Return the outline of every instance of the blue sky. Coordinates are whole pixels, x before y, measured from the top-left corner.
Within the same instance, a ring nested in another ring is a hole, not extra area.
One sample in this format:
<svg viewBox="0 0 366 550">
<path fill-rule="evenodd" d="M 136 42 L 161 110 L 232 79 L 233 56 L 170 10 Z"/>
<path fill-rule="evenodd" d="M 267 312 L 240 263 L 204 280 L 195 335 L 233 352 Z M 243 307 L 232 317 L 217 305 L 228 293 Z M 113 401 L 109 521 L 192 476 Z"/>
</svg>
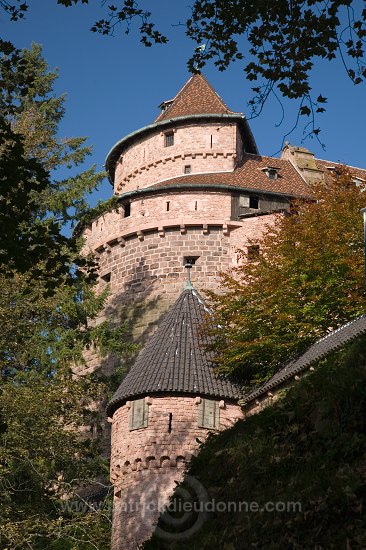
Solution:
<svg viewBox="0 0 366 550">
<path fill-rule="evenodd" d="M 90 5 L 79 5 L 67 8 L 56 4 L 56 0 L 30 0 L 30 8 L 26 20 L 10 23 L 2 12 L 0 16 L 0 36 L 12 41 L 18 48 L 29 47 L 32 41 L 42 44 L 44 56 L 51 68 L 58 67 L 60 75 L 55 92 L 67 94 L 66 115 L 60 129 L 60 136 L 87 135 L 94 151 L 90 161 L 102 170 L 106 155 L 114 143 L 130 132 L 151 123 L 158 113 L 157 107 L 162 100 L 172 98 L 189 77 L 185 63 L 196 45 L 184 35 L 184 27 L 177 24 L 189 15 L 189 0 L 146 0 L 145 4 L 155 13 L 155 20 L 170 39 L 169 44 L 147 48 L 140 44 L 137 29 L 127 36 L 119 29 L 112 38 L 90 32 L 91 25 L 104 14 L 99 0 L 90 0 Z M 354 86 L 346 76 L 340 64 L 323 62 L 316 64 L 311 82 L 316 93 L 321 93 L 329 99 L 326 113 L 320 116 L 321 139 L 326 145 L 325 152 L 314 138 L 303 143 L 303 125 L 299 126 L 287 139 L 293 144 L 306 146 L 319 157 L 366 168 L 365 146 L 366 108 L 366 85 Z M 281 126 L 275 127 L 281 118 L 281 111 L 275 99 L 269 101 L 259 118 L 249 121 L 261 154 L 277 155 L 285 134 L 293 127 L 296 110 L 295 104 L 290 101 L 283 101 L 286 117 Z M 221 74 L 212 64 L 203 71 L 207 78 L 231 109 L 249 114 L 247 103 L 251 96 L 251 84 L 245 80 L 242 64 L 237 63 Z M 91 203 L 107 198 L 112 192 L 110 185 L 105 183 L 97 194 L 92 195 Z"/>
</svg>

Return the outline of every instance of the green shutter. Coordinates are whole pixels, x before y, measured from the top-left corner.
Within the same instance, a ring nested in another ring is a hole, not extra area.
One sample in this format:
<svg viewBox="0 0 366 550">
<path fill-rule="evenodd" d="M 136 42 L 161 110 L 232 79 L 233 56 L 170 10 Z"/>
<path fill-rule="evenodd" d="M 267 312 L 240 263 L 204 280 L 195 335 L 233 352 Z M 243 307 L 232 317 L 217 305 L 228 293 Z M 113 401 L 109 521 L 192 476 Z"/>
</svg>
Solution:
<svg viewBox="0 0 366 550">
<path fill-rule="evenodd" d="M 131 406 L 129 420 L 129 429 L 132 430 L 147 427 L 148 423 L 148 406 L 145 399 L 140 399 L 132 401 Z"/>
<path fill-rule="evenodd" d="M 219 402 L 211 400 L 205 399 L 201 399 L 198 409 L 198 427 L 202 427 L 212 429 L 219 429 Z"/>
</svg>

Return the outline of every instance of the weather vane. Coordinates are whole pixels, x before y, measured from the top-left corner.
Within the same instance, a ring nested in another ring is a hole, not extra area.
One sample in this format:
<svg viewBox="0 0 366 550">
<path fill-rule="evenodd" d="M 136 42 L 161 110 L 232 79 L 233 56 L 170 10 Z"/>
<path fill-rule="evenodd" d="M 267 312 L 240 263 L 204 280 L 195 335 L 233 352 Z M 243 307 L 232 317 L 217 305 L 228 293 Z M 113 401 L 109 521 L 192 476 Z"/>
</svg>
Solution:
<svg viewBox="0 0 366 550">
<path fill-rule="evenodd" d="M 206 42 L 206 44 L 202 44 L 196 47 L 195 49 L 195 53 L 201 55 L 202 55 L 205 50 L 206 50 L 207 44 Z M 197 72 L 199 70 L 198 65 L 198 60 L 194 67 L 194 68 Z"/>
</svg>

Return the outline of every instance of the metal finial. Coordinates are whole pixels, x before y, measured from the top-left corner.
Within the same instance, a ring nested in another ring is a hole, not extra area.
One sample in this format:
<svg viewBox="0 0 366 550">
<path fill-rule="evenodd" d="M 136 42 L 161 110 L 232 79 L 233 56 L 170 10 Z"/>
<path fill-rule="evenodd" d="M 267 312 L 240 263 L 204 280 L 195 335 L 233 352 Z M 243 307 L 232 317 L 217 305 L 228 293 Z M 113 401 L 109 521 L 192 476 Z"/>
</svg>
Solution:
<svg viewBox="0 0 366 550">
<path fill-rule="evenodd" d="M 184 288 L 189 289 L 193 289 L 193 287 L 191 281 L 190 274 L 190 270 L 192 267 L 192 263 L 186 262 L 185 267 L 187 271 L 187 276 L 186 287 Z"/>
</svg>

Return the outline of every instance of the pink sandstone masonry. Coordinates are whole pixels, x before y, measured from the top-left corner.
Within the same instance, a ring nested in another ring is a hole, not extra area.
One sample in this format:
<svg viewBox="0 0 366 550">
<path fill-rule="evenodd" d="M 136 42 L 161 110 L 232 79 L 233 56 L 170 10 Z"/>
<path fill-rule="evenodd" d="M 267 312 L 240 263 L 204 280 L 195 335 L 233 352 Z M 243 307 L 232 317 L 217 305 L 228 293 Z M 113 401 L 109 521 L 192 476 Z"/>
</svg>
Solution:
<svg viewBox="0 0 366 550">
<path fill-rule="evenodd" d="M 241 138 L 235 123 L 225 123 L 206 124 L 202 123 L 179 127 L 174 127 L 165 131 L 158 130 L 155 134 L 142 138 L 124 151 L 117 163 L 115 175 L 115 193 L 123 193 L 152 185 L 165 179 L 181 176 L 185 173 L 185 166 L 189 165 L 192 173 L 230 171 L 234 170 L 237 160 L 237 151 L 242 149 Z M 173 132 L 174 145 L 166 146 L 165 135 Z"/>
<path fill-rule="evenodd" d="M 177 481 L 182 480 L 185 465 L 198 450 L 201 442 L 205 440 L 210 430 L 198 427 L 198 408 L 200 397 L 169 396 L 163 397 L 145 397 L 148 404 L 148 427 L 130 431 L 129 426 L 130 403 L 128 402 L 114 413 L 112 427 L 111 479 L 115 487 L 112 545 L 113 550 L 135 550 L 141 542 L 151 536 L 153 525 L 157 522 L 159 515 L 159 507 L 167 503 Z M 220 430 L 230 427 L 244 415 L 237 404 L 220 401 Z M 172 414 L 171 429 L 169 434 L 169 414 Z"/>
<path fill-rule="evenodd" d="M 111 292 L 104 314 L 119 320 L 121 313 L 130 317 L 134 308 L 134 334 L 137 338 L 158 318 L 177 297 L 184 286 L 186 277 L 183 267 L 185 257 L 197 257 L 192 273 L 192 280 L 198 291 L 219 290 L 219 273 L 237 266 L 240 260 L 237 250 L 247 247 L 251 242 L 259 239 L 266 225 L 275 221 L 275 215 L 264 216 L 242 221 L 231 221 L 229 215 L 230 197 L 217 193 L 211 194 L 196 194 L 180 195 L 174 206 L 174 195 L 155 197 L 148 200 L 146 206 L 149 216 L 135 219 L 131 208 L 131 217 L 122 218 L 120 213 L 110 213 L 93 222 L 92 228 L 87 230 L 86 235 L 89 247 L 99 252 L 100 272 L 100 285 L 102 289 L 107 283 Z M 192 215 L 188 217 L 188 213 L 179 220 L 178 215 L 186 206 L 187 212 L 196 202 L 202 206 L 201 212 L 193 210 Z M 157 220 L 157 212 L 153 215 L 153 209 L 164 212 L 165 218 Z M 167 200 L 172 204 L 173 213 L 164 211 Z M 138 304 L 142 306 L 139 311 L 135 309 Z M 152 219 L 150 224 L 146 224 L 146 219 Z"/>
<path fill-rule="evenodd" d="M 246 189 L 197 185 L 191 188 L 181 185 L 174 188 L 155 187 L 157 183 L 191 174 L 233 172 L 244 159 L 244 140 L 250 154 L 256 154 L 256 145 L 242 117 L 222 118 L 227 109 L 213 91 L 199 74 L 191 78 L 198 85 L 199 94 L 180 104 L 186 106 L 175 120 L 166 120 L 161 126 L 151 126 L 126 138 L 113 148 L 107 162 L 116 195 L 120 195 L 120 207 L 96 218 L 83 232 L 86 252 L 93 251 L 99 258 L 99 290 L 108 287 L 110 292 L 105 308 L 97 322 L 107 317 L 117 323 L 129 318 L 132 323 L 133 338 L 143 344 L 170 305 L 175 302 L 185 285 L 184 258 L 189 257 L 195 260 L 191 275 L 194 287 L 205 297 L 205 290 L 220 291 L 220 272 L 228 271 L 242 261 L 238 251 L 259 240 L 267 224 L 275 224 L 276 214 L 268 213 L 286 206 L 286 198 L 263 198 L 263 211 L 259 208 L 257 193 L 247 193 Z M 112 423 L 112 447 L 111 478 L 115 487 L 112 550 L 133 550 L 150 535 L 159 515 L 159 509 L 145 507 L 150 503 L 166 503 L 177 481 L 182 479 L 185 466 L 207 436 L 210 430 L 198 427 L 198 396 L 148 396 L 149 419 L 147 428 L 129 431 L 129 403 L 125 404 L 114 412 Z M 222 401 L 220 411 L 220 430 L 232 425 L 243 413 L 237 404 Z M 89 370 L 100 368 L 106 375 L 114 370 L 113 358 L 102 361 L 90 350 L 87 357 Z M 206 107 L 200 120 L 191 115 L 190 106 L 207 93 Z M 249 195 L 257 202 L 250 218 L 239 217 L 242 207 L 251 209 Z M 244 179 L 239 185 L 251 189 L 251 181 Z M 168 415 L 172 415 L 171 431 L 168 430 Z"/>
</svg>

